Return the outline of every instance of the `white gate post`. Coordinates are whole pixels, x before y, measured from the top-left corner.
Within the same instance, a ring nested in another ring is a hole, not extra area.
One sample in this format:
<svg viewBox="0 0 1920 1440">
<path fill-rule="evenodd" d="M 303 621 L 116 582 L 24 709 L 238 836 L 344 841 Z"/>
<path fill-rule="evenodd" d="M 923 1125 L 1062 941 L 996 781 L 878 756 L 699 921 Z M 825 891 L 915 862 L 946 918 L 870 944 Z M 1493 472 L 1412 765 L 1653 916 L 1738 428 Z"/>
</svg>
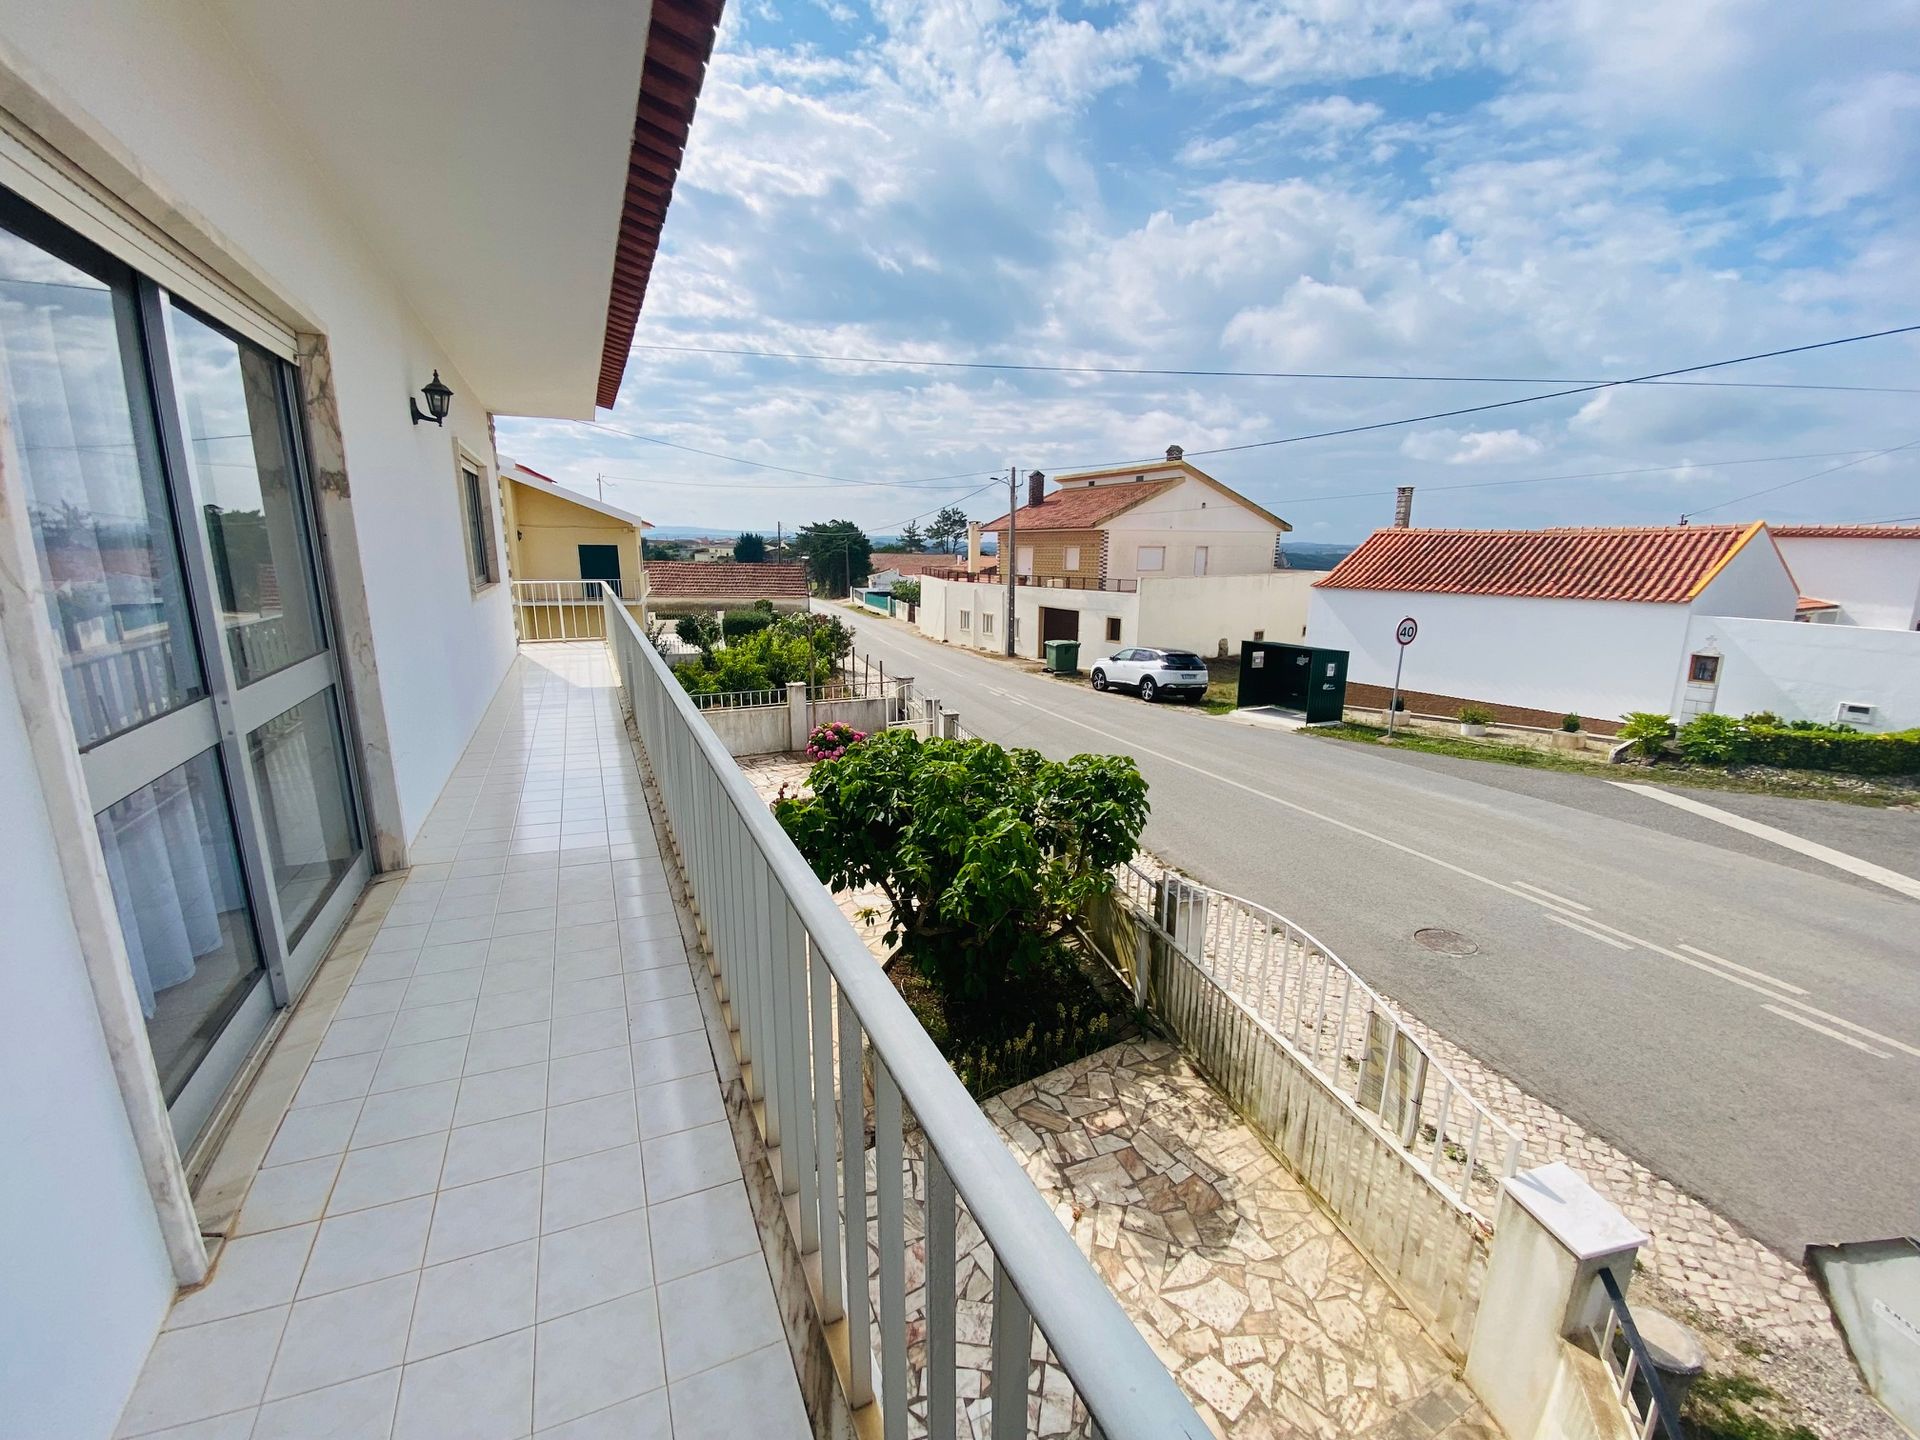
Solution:
<svg viewBox="0 0 1920 1440">
<path fill-rule="evenodd" d="M 807 686 L 804 682 L 789 681 L 787 685 L 787 701 L 789 713 L 789 729 L 790 749 L 797 752 L 805 750 L 810 731 Z"/>
</svg>

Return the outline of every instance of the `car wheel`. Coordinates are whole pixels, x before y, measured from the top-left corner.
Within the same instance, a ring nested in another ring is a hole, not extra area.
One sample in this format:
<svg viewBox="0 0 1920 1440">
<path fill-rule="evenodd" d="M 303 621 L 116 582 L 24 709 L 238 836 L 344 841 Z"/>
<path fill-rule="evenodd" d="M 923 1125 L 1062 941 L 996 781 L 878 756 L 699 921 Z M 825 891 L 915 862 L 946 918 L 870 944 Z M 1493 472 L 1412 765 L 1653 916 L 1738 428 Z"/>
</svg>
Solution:
<svg viewBox="0 0 1920 1440">
<path fill-rule="evenodd" d="M 1093 689 L 1100 692 L 1105 692 L 1108 688 L 1108 682 L 1104 670 L 1097 668 L 1091 673 L 1091 684 Z"/>
<path fill-rule="evenodd" d="M 1157 686 L 1151 678 L 1143 678 L 1139 685 L 1139 695 L 1142 700 L 1148 703 L 1154 702 L 1157 694 Z"/>
</svg>

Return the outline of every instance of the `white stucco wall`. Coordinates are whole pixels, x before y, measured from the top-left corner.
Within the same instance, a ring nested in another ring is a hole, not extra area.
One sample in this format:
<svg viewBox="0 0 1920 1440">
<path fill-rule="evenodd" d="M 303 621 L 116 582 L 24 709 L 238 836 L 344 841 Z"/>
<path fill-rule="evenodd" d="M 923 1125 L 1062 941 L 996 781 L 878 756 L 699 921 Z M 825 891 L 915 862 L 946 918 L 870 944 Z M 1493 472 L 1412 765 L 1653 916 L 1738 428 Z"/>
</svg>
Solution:
<svg viewBox="0 0 1920 1440">
<path fill-rule="evenodd" d="M 1263 640 L 1278 643 L 1299 643 L 1306 633 L 1311 586 L 1325 571 L 1269 571 L 1263 574 L 1140 581 L 1140 644 L 1188 648 L 1208 657 L 1217 656 L 1224 640 L 1227 655 L 1238 655 L 1240 645 L 1261 631 Z"/>
<path fill-rule="evenodd" d="M 514 641 L 505 585 L 472 595 L 464 556 L 454 446 L 456 440 L 489 467 L 484 492 L 499 515 L 485 396 L 476 395 L 453 358 L 426 332 L 335 201 L 336 187 L 318 171 L 207 7 L 154 7 L 135 0 L 105 0 L 79 7 L 57 0 L 4 0 L 0 5 L 0 63 L 31 83 L 61 120 L 135 163 L 152 192 L 191 215 L 273 287 L 276 305 L 294 328 L 324 333 L 329 345 L 378 666 L 406 833 L 416 833 L 512 659 Z M 446 429 L 411 424 L 406 403 L 436 367 L 456 394 Z M 395 164 L 408 164 L 405 137 L 396 137 Z"/>
<path fill-rule="evenodd" d="M 1409 689 L 1603 719 L 1615 718 L 1630 710 L 1668 710 L 1687 632 L 1688 608 L 1681 605 L 1427 594 L 1319 588 L 1310 591 L 1307 640 L 1311 645 L 1349 651 L 1349 682 L 1391 686 L 1394 677 L 1396 625 L 1404 615 L 1416 618 L 1420 634 L 1407 653 L 1402 684 Z"/>
<path fill-rule="evenodd" d="M 1692 613 L 1751 617 L 1755 619 L 1793 621 L 1799 591 L 1781 553 L 1764 532 L 1749 539 L 1706 584 L 1688 606 Z"/>
<path fill-rule="evenodd" d="M 1039 612 L 1042 607 L 1075 610 L 1081 614 L 1079 634 L 1083 662 L 1111 644 L 1153 643 L 1142 636 L 1140 596 L 1131 592 L 1070 590 L 1023 586 L 1016 591 L 1018 652 L 1029 658 L 1043 658 Z M 917 624 L 922 634 L 953 645 L 1004 654 L 1005 587 L 998 585 L 923 579 Z M 1115 643 L 1106 640 L 1108 616 L 1121 621 L 1121 639 Z M 992 614 L 993 631 L 982 632 L 981 616 Z M 970 615 L 969 626 L 961 628 L 960 614 Z"/>
<path fill-rule="evenodd" d="M 1785 718 L 1833 722 L 1840 702 L 1863 702 L 1876 706 L 1874 721 L 1863 729 L 1894 730 L 1920 727 L 1920 632 L 1845 625 L 1819 625 L 1697 614 L 1689 625 L 1685 653 L 1716 653 L 1722 657 L 1713 709 L 1728 716 L 1768 711 Z M 1676 666 L 1672 714 L 1680 714 L 1686 685 L 1683 671 Z"/>
<path fill-rule="evenodd" d="M 1854 539 L 1810 537 L 1779 537 L 1775 538 L 1801 593 L 1840 605 L 1839 622 L 1848 625 L 1913 631 L 1920 622 L 1920 539 Z"/>
<path fill-rule="evenodd" d="M 1154 577 L 1158 578 L 1193 577 L 1196 549 L 1203 545 L 1208 549 L 1206 574 L 1212 576 L 1261 574 L 1272 571 L 1276 541 L 1280 533 L 1268 520 L 1247 510 L 1216 489 L 1189 478 L 1180 485 L 1112 519 L 1101 527 L 1108 533 L 1108 576 L 1112 578 Z M 1140 545 L 1164 545 L 1165 567 L 1159 572 L 1142 572 L 1137 565 Z"/>
<path fill-rule="evenodd" d="M 174 1280 L 110 1062 L 55 855 L 50 823 L 24 731 L 10 666 L 0 660 L 0 813 L 6 814 L 9 861 L 0 868 L 0 915 L 5 915 L 6 939 L 0 971 L 0 1159 L 8 1177 L 0 1193 L 0 1435 L 56 1439 L 104 1437 L 111 1432 L 173 1294 Z"/>
</svg>

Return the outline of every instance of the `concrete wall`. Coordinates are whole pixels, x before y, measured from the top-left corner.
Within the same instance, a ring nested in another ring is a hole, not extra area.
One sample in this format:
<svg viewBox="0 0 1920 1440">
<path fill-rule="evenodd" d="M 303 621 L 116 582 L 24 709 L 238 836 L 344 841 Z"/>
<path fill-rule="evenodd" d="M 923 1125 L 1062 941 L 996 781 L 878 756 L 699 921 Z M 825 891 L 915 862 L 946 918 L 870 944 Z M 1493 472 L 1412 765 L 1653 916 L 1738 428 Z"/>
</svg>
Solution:
<svg viewBox="0 0 1920 1440">
<path fill-rule="evenodd" d="M 1833 722 L 1840 702 L 1866 702 L 1878 708 L 1871 730 L 1895 730 L 1920 727 L 1920 631 L 1812 624 L 1700 614 L 1689 625 L 1683 655 L 1700 651 L 1722 656 L 1713 709 L 1729 716 L 1769 710 L 1783 718 Z M 1674 675 L 1672 712 L 1679 715 L 1686 686 L 1684 670 Z"/>
<path fill-rule="evenodd" d="M 513 638 L 505 585 L 473 593 L 468 585 L 455 446 L 464 446 L 487 470 L 483 494 L 496 495 L 487 398 L 474 392 L 456 361 L 420 324 L 402 291 L 368 251 L 332 184 L 313 162 L 210 9 L 156 9 L 137 0 L 104 0 L 81 8 L 58 0 L 5 0 L 0 25 L 0 96 L 15 113 L 35 113 L 71 147 L 85 142 L 138 171 L 148 209 L 192 216 L 200 233 L 218 235 L 230 254 L 223 267 L 259 276 L 268 300 L 294 329 L 325 334 L 342 431 L 353 516 L 405 834 L 416 833 L 513 657 Z M 446 429 L 411 424 L 406 403 L 435 367 L 456 394 Z"/>
<path fill-rule="evenodd" d="M 1207 549 L 1206 575 L 1259 575 L 1273 570 L 1275 546 L 1280 533 L 1268 520 L 1246 509 L 1215 488 L 1191 479 L 1107 522 L 1109 576 L 1132 579 L 1150 574 L 1160 578 L 1192 577 L 1195 573 L 1195 551 L 1203 545 Z M 1165 548 L 1164 567 L 1155 573 L 1141 570 L 1138 564 L 1140 545 L 1161 545 Z"/>
<path fill-rule="evenodd" d="M 99 1437 L 109 1434 L 174 1292 L 173 1275 L 111 1064 L 66 896 L 9 666 L 0 662 L 0 792 L 14 854 L 0 872 L 0 913 L 6 916 L 7 937 L 0 975 L 0 1149 L 9 1180 L 0 1186 L 0 1410 L 0 1434 L 25 1437 Z"/>
<path fill-rule="evenodd" d="M 1693 613 L 1752 617 L 1757 619 L 1793 621 L 1799 592 L 1780 552 L 1763 532 L 1744 544 L 1697 594 L 1690 607 Z"/>
<path fill-rule="evenodd" d="M 1800 593 L 1839 604 L 1839 622 L 1849 625 L 1912 631 L 1920 622 L 1920 539 L 1852 539 L 1825 537 L 1775 537 Z"/>
<path fill-rule="evenodd" d="M 795 744 L 796 729 L 793 712 L 783 704 L 730 709 L 716 708 L 701 711 L 705 719 L 732 756 L 739 757 L 785 753 L 802 747 Z M 898 711 L 898 702 L 890 696 L 850 700 L 814 702 L 806 707 L 806 716 L 799 724 L 798 735 L 802 737 L 821 724 L 841 722 L 868 733 L 884 729 Z"/>
<path fill-rule="evenodd" d="M 1300 643 L 1307 630 L 1310 588 L 1325 572 L 1269 570 L 1265 573 L 1140 581 L 1140 644 L 1189 648 L 1205 656 L 1224 654 L 1237 656 L 1241 644 L 1259 633 L 1264 640 L 1281 643 Z"/>
<path fill-rule="evenodd" d="M 568 501 L 563 495 L 545 493 L 505 480 L 501 487 L 511 578 L 521 580 L 580 579 L 579 545 L 615 545 L 619 549 L 623 596 L 636 597 L 641 568 L 640 537 L 636 527 Z"/>
<path fill-rule="evenodd" d="M 1683 605 L 1446 595 L 1317 588 L 1310 591 L 1307 640 L 1312 645 L 1349 651 L 1349 684 L 1392 686 L 1397 649 L 1393 632 L 1402 616 L 1418 620 L 1419 635 L 1406 654 L 1403 684 L 1409 689 L 1470 700 L 1524 707 L 1555 716 L 1570 712 L 1596 718 L 1614 718 L 1632 709 L 1667 711 L 1674 701 L 1675 676 L 1684 658 L 1689 610 Z"/>
</svg>

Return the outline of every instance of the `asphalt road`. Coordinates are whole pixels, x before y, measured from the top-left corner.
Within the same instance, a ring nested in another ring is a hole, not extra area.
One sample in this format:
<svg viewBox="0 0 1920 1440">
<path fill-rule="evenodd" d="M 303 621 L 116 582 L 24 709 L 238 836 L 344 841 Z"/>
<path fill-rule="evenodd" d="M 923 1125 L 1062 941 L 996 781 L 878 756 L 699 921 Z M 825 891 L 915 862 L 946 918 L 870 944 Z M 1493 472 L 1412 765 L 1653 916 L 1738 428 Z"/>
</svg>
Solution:
<svg viewBox="0 0 1920 1440">
<path fill-rule="evenodd" d="M 929 641 L 897 623 L 851 616 L 861 649 L 939 698 L 979 735 L 1060 755 L 1089 751 L 1132 754 L 1150 783 L 1153 809 L 1144 840 L 1158 855 L 1210 884 L 1274 908 L 1307 928 L 1380 989 L 1470 1051 L 1774 1247 L 1796 1256 L 1807 1243 L 1920 1233 L 1920 900 L 1598 779 L 1341 743 L 1093 690 Z M 1697 797 L 1913 876 L 1920 876 L 1920 817 L 1911 813 L 1700 792 Z M 1412 939 L 1423 926 L 1459 931 L 1479 947 L 1469 959 L 1436 954 Z"/>
</svg>

